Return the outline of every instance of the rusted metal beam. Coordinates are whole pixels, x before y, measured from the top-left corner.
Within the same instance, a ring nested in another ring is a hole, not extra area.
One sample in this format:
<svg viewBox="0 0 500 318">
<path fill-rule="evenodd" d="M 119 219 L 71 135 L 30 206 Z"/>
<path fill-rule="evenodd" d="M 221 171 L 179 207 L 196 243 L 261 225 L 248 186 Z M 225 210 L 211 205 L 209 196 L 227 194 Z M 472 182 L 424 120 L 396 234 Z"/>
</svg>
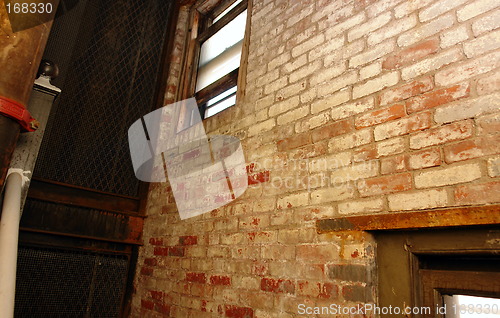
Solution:
<svg viewBox="0 0 500 318">
<path fill-rule="evenodd" d="M 51 202 L 70 205 L 103 210 L 115 212 L 120 214 L 137 216 L 140 212 L 140 198 L 129 197 L 120 195 L 116 195 L 105 193 L 90 189 L 86 189 L 66 184 L 62 184 L 54 181 L 33 178 L 28 194 L 28 198 Z"/>
<path fill-rule="evenodd" d="M 317 232 L 320 233 L 357 230 L 362 231 L 389 230 L 424 228 L 429 228 L 478 225 L 500 224 L 500 205 L 492 205 L 488 206 L 481 206 L 431 210 L 380 214 L 344 217 L 330 219 L 318 220 L 316 223 Z"/>
<path fill-rule="evenodd" d="M 144 221 L 143 217 L 119 214 L 107 211 L 70 206 L 41 201 L 28 199 L 26 203 L 21 222 L 21 230 L 29 232 L 43 233 L 111 242 L 117 242 L 127 244 L 142 245 L 142 233 Z"/>
</svg>

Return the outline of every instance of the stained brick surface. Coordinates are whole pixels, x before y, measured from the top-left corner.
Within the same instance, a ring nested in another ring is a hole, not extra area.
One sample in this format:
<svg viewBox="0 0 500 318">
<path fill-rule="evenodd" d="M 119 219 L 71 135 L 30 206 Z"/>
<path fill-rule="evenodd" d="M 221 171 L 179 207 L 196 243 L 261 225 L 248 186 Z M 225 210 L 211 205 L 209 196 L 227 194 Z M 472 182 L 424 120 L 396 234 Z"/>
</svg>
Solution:
<svg viewBox="0 0 500 318">
<path fill-rule="evenodd" d="M 371 236 L 360 232 L 317 234 L 315 225 L 316 220 L 364 214 L 422 211 L 437 208 L 499 204 L 500 84 L 499 1 L 407 0 L 309 0 L 305 1 L 253 0 L 246 73 L 241 71 L 245 88 L 236 105 L 204 121 L 207 133 L 232 135 L 240 138 L 247 162 L 248 190 L 234 201 L 209 213 L 185 220 L 179 219 L 172 191 L 168 183 L 150 184 L 144 226 L 144 242 L 138 258 L 131 317 L 231 317 L 238 318 L 297 317 L 297 304 L 335 303 L 348 306 L 377 300 L 375 244 Z M 191 37 L 189 6 L 183 5 L 180 10 L 166 86 L 165 104 L 176 102 L 176 93 L 184 87 L 184 50 Z M 185 194 L 193 200 L 211 200 L 205 193 L 212 193 L 214 200 L 225 201 L 216 187 Z M 181 158 L 186 161 L 199 160 L 200 152 L 186 152 Z M 204 1 L 198 9 L 208 12 L 217 0 Z"/>
</svg>

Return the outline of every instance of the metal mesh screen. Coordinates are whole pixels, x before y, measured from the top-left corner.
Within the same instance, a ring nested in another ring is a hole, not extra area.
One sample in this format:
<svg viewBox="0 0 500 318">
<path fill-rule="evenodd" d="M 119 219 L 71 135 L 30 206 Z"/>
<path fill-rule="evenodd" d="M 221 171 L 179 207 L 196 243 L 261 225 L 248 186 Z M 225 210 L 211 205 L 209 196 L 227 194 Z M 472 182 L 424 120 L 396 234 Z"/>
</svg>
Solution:
<svg viewBox="0 0 500 318">
<path fill-rule="evenodd" d="M 21 247 L 19 250 L 17 275 L 15 309 L 15 317 L 27 317 L 31 318 L 42 317 L 118 317 L 125 289 L 128 267 L 128 260 L 126 256 L 116 255 L 105 255 L 41 248 Z"/>
<path fill-rule="evenodd" d="M 77 32 L 74 26 L 77 22 L 64 16 L 55 21 L 44 57 L 55 62 L 62 61 L 64 82 L 60 84 L 63 91 L 52 112 L 36 166 L 35 176 L 42 178 L 110 193 L 132 196 L 138 196 L 138 181 L 134 175 L 128 149 L 127 130 L 132 123 L 153 108 L 154 97 L 162 56 L 162 51 L 167 32 L 169 13 L 173 5 L 173 1 L 156 0 L 144 1 L 119 0 L 115 1 L 96 0 L 85 2 L 85 10 L 78 6 L 72 14 L 80 16 L 80 27 Z M 67 38 L 76 36 L 76 40 L 71 41 Z M 72 56 L 71 62 L 67 62 L 67 56 Z"/>
</svg>

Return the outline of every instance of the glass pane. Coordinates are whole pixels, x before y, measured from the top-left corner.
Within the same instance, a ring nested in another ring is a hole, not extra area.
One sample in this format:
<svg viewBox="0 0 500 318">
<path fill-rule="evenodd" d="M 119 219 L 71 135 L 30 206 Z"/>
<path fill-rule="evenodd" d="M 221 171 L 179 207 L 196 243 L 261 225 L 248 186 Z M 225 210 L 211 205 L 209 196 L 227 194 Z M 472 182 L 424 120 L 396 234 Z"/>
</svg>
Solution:
<svg viewBox="0 0 500 318">
<path fill-rule="evenodd" d="M 216 114 L 236 104 L 236 95 L 237 87 L 234 87 L 218 95 L 207 102 L 207 108 L 205 112 L 205 119 Z M 226 97 L 231 96 L 228 98 Z"/>
<path fill-rule="evenodd" d="M 240 63 L 243 40 L 245 30 L 247 10 L 246 10 L 239 15 L 201 45 L 200 59 L 198 69 L 198 76 L 196 90 L 197 92 L 239 67 Z"/>
<path fill-rule="evenodd" d="M 215 18 L 214 19 L 212 23 L 214 24 L 229 12 L 234 8 L 240 3 L 242 2 L 242 0 L 238 0 L 235 2 L 229 7 Z"/>
<path fill-rule="evenodd" d="M 500 318 L 500 299 L 496 298 L 483 297 L 463 295 L 454 295 L 450 296 L 444 296 L 444 300 L 446 305 L 446 318 Z"/>
<path fill-rule="evenodd" d="M 232 94 L 236 93 L 237 89 L 237 86 L 234 87 L 229 89 L 213 98 L 208 101 L 207 104 L 208 107 L 213 105 L 226 97 L 231 95 Z"/>
</svg>

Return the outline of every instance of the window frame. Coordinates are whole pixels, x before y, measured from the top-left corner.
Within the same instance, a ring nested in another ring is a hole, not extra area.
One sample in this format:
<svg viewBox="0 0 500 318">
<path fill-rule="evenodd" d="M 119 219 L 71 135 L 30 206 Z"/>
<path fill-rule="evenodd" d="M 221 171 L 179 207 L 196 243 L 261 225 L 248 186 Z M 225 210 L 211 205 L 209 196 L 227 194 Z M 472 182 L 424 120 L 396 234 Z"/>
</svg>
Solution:
<svg viewBox="0 0 500 318">
<path fill-rule="evenodd" d="M 457 260 L 466 258 L 472 260 L 495 257 L 500 256 L 500 246 L 489 243 L 500 235 L 500 227 L 496 225 L 482 226 L 416 230 L 407 231 L 373 231 L 377 245 L 378 289 L 378 307 L 430 307 L 432 311 L 431 315 L 423 314 L 413 314 L 406 317 L 403 313 L 393 317 L 410 318 L 444 317 L 433 312 L 435 307 L 443 305 L 442 296 L 450 293 L 459 292 L 470 295 L 490 297 L 498 294 L 500 290 L 498 286 L 483 286 L 471 287 L 471 282 L 488 281 L 485 277 L 490 274 L 491 266 L 487 265 L 471 269 L 471 265 L 461 264 L 457 267 Z M 462 279 L 470 274 L 471 279 Z"/>
<path fill-rule="evenodd" d="M 205 120 L 206 103 L 211 99 L 231 88 L 237 85 L 236 100 L 236 105 L 244 94 L 244 89 L 245 83 L 244 78 L 246 74 L 246 64 L 248 53 L 250 22 L 252 4 L 252 0 L 244 0 L 231 10 L 215 23 L 211 24 L 214 19 L 232 5 L 237 0 L 225 0 L 217 3 L 214 7 L 209 10 L 204 9 L 195 5 L 192 10 L 190 24 L 190 36 L 187 47 L 187 52 L 185 60 L 183 87 L 181 90 L 181 99 L 186 99 L 194 96 L 199 106 L 201 117 Z M 198 74 L 198 67 L 202 43 L 208 39 L 245 10 L 248 12 L 239 69 L 238 68 L 232 71 L 208 86 L 196 92 L 196 86 Z M 181 113 L 178 132 L 190 126 L 183 117 L 188 117 Z"/>
</svg>

